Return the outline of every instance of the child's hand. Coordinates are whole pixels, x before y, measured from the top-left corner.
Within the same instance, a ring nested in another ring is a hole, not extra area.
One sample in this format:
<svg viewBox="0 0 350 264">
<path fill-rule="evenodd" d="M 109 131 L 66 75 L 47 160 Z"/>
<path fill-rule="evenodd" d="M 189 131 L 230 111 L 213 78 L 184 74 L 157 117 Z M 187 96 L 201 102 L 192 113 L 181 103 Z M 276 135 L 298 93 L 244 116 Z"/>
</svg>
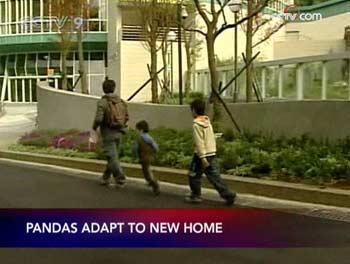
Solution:
<svg viewBox="0 0 350 264">
<path fill-rule="evenodd" d="M 96 144 L 98 141 L 98 133 L 94 130 L 92 130 L 90 131 L 89 142 L 92 143 Z"/>
<path fill-rule="evenodd" d="M 209 167 L 210 165 L 206 158 L 202 158 L 201 160 L 203 169 L 205 169 Z"/>
</svg>

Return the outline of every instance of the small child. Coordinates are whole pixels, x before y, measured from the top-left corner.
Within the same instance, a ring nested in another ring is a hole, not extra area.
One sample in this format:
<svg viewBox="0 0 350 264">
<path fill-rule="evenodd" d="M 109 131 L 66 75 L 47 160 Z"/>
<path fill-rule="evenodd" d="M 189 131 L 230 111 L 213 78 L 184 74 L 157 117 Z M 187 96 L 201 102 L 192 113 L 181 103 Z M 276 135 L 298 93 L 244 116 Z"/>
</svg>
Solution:
<svg viewBox="0 0 350 264">
<path fill-rule="evenodd" d="M 220 175 L 219 167 L 216 158 L 216 141 L 212 126 L 209 117 L 205 115 L 205 101 L 197 99 L 192 102 L 190 106 L 194 120 L 193 125 L 194 155 L 190 166 L 189 179 L 189 183 L 191 191 L 191 196 L 186 197 L 185 201 L 191 203 L 199 203 L 202 201 L 201 196 L 201 182 L 202 174 L 205 173 L 209 181 L 215 188 L 222 198 L 226 200 L 226 204 L 230 205 L 234 204 L 236 194 L 230 191 L 227 186 L 223 181 Z"/>
<path fill-rule="evenodd" d="M 149 126 L 146 121 L 142 120 L 136 124 L 136 128 L 139 134 L 139 136 L 135 145 L 135 149 L 134 150 L 139 159 L 142 166 L 143 173 L 144 177 L 147 182 L 152 188 L 155 195 L 159 195 L 160 193 L 159 183 L 155 178 L 152 172 L 151 168 L 151 164 L 154 159 L 154 156 L 159 149 L 157 144 L 149 134 L 148 135 L 149 130 Z"/>
</svg>

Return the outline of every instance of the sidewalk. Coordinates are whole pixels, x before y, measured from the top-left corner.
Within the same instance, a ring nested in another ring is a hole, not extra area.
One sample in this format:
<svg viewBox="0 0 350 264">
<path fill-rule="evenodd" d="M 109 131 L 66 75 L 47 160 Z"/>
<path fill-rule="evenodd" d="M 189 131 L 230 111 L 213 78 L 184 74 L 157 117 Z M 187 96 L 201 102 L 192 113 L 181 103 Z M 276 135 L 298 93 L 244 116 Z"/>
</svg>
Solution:
<svg viewBox="0 0 350 264">
<path fill-rule="evenodd" d="M 35 127 L 35 122 L 37 114 L 37 109 L 36 104 L 17 104 L 5 103 L 4 107 L 5 111 L 4 115 L 0 117 L 0 149 L 6 149 L 10 145 L 16 143 L 19 137 L 23 135 L 24 133 L 32 131 Z"/>
</svg>

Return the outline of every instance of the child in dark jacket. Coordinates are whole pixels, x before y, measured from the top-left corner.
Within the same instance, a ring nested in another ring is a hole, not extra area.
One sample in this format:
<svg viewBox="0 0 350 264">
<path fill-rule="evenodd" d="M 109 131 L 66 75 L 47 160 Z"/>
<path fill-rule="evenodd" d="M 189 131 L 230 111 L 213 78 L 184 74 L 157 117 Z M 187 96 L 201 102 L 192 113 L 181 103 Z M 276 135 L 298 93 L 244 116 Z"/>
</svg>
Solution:
<svg viewBox="0 0 350 264">
<path fill-rule="evenodd" d="M 144 177 L 147 182 L 152 188 L 155 195 L 159 195 L 160 193 L 159 183 L 155 178 L 152 172 L 151 167 L 151 163 L 153 162 L 156 152 L 158 152 L 158 146 L 152 137 L 148 134 L 149 130 L 149 126 L 147 122 L 143 120 L 136 124 L 136 128 L 139 134 L 135 147 L 134 152 L 138 156 L 140 163 L 142 167 Z"/>
</svg>

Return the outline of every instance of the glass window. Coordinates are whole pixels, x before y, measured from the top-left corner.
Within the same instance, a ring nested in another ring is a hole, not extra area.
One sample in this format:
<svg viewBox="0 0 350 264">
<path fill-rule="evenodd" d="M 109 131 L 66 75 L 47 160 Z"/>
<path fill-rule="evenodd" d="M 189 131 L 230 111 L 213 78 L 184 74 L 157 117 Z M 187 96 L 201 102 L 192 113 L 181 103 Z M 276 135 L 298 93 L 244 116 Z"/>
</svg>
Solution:
<svg viewBox="0 0 350 264">
<path fill-rule="evenodd" d="M 103 55 L 104 56 L 103 52 L 91 52 L 90 59 L 91 60 L 102 60 L 104 59 Z"/>
<path fill-rule="evenodd" d="M 0 76 L 3 75 L 4 75 L 6 63 L 6 56 L 1 56 L 0 59 Z"/>
<path fill-rule="evenodd" d="M 37 81 L 38 80 L 34 79 L 30 81 L 32 81 L 32 99 L 33 101 L 37 101 L 37 91 L 36 87 Z"/>
<path fill-rule="evenodd" d="M 17 57 L 17 75 L 25 75 L 25 55 L 23 54 L 18 54 Z"/>
<path fill-rule="evenodd" d="M 50 56 L 50 69 L 54 71 L 54 75 L 56 75 L 60 74 L 61 69 L 59 68 L 61 68 L 60 53 L 51 53 Z"/>
<path fill-rule="evenodd" d="M 27 62 L 26 67 L 27 65 L 27 71 L 28 75 L 36 75 L 36 66 L 35 68 L 36 62 L 36 54 L 28 54 L 27 57 Z"/>
<path fill-rule="evenodd" d="M 38 54 L 38 73 L 39 75 L 43 75 L 46 76 L 47 74 L 48 58 L 49 58 L 48 53 L 42 53 Z"/>
<path fill-rule="evenodd" d="M 33 16 L 40 16 L 40 0 L 33 0 Z"/>
<path fill-rule="evenodd" d="M 20 79 L 16 80 L 15 81 L 17 85 L 16 87 L 17 93 L 17 100 L 18 102 L 22 102 L 23 101 L 23 97 L 26 95 L 23 94 L 22 85 L 22 80 Z"/>
<path fill-rule="evenodd" d="M 8 61 L 8 72 L 9 76 L 15 76 L 15 62 L 16 56 L 14 55 L 10 55 Z"/>
<path fill-rule="evenodd" d="M 278 96 L 278 74 L 279 70 L 278 67 L 267 67 L 266 70 L 266 88 L 267 86 L 266 93 L 266 97 L 269 98 L 277 98 Z M 245 76 L 241 74 L 242 78 L 245 78 Z"/>
<path fill-rule="evenodd" d="M 304 80 L 304 98 L 307 99 L 321 99 L 322 97 L 322 63 L 318 62 L 314 63 L 311 63 L 305 64 L 304 69 L 303 82 Z"/>
<path fill-rule="evenodd" d="M 297 65 L 293 64 L 295 65 L 287 65 L 283 67 L 283 92 L 282 94 L 283 98 L 292 99 L 296 99 L 297 97 L 296 78 L 297 78 L 296 71 Z"/>
<path fill-rule="evenodd" d="M 349 72 L 350 64 L 348 60 L 337 60 L 333 61 L 327 62 L 328 81 L 327 94 L 327 99 L 341 99 L 346 100 L 348 99 L 350 94 L 349 89 Z"/>
<path fill-rule="evenodd" d="M 16 0 L 12 0 L 10 1 L 11 9 L 11 21 L 14 22 L 16 21 Z"/>
<path fill-rule="evenodd" d="M 25 86 L 26 90 L 25 95 L 25 100 L 26 102 L 30 102 L 30 94 L 31 84 L 32 80 L 28 79 L 26 79 L 25 82 Z"/>
</svg>

